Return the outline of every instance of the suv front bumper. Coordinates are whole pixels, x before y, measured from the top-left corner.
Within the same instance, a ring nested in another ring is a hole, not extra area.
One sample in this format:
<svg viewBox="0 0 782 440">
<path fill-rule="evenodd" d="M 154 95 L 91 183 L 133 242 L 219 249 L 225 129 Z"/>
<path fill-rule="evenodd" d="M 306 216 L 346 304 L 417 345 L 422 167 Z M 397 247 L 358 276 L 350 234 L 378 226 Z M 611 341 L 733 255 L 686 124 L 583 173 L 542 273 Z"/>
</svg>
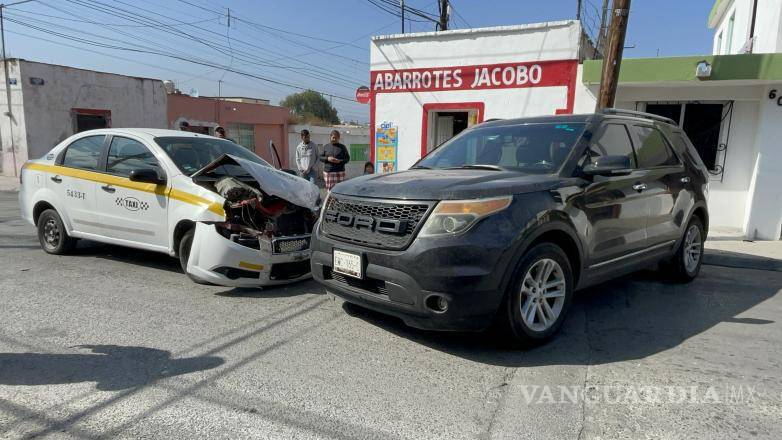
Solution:
<svg viewBox="0 0 782 440">
<path fill-rule="evenodd" d="M 391 251 L 358 246 L 326 237 L 317 226 L 313 235 L 311 260 L 313 278 L 324 286 L 326 290 L 352 303 L 401 318 L 406 324 L 417 328 L 435 330 L 478 331 L 485 329 L 490 325 L 502 300 L 504 291 L 503 277 L 511 259 L 511 240 L 500 236 L 491 218 L 487 218 L 466 234 L 456 237 L 430 238 L 418 238 L 404 251 Z M 333 252 L 334 248 L 362 255 L 364 275 L 362 280 L 333 273 Z M 444 313 L 427 306 L 427 298 L 434 295 L 444 297 L 449 304 Z"/>
</svg>

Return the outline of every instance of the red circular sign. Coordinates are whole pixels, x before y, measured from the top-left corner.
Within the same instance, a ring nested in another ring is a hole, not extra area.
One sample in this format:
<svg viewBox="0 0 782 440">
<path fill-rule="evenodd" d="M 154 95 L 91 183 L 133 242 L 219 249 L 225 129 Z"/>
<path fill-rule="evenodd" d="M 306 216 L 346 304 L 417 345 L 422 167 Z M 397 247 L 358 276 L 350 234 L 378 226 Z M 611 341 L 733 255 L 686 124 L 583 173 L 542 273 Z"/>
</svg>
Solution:
<svg viewBox="0 0 782 440">
<path fill-rule="evenodd" d="M 356 99 L 359 103 L 366 104 L 370 102 L 371 98 L 371 94 L 370 89 L 366 86 L 360 86 L 356 91 L 355 95 Z"/>
</svg>

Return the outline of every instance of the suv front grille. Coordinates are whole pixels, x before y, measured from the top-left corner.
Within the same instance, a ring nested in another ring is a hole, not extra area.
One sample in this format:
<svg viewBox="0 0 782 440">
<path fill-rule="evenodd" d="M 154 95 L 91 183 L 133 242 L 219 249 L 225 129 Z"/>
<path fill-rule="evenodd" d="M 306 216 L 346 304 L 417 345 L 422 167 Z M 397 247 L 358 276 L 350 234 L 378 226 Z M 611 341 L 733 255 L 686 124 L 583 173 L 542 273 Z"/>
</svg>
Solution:
<svg viewBox="0 0 782 440">
<path fill-rule="evenodd" d="M 325 215 L 321 223 L 321 229 L 323 233 L 335 239 L 377 248 L 396 250 L 404 249 L 410 244 L 434 202 L 410 201 L 391 201 L 371 199 L 363 199 L 331 194 L 328 198 L 326 205 L 323 209 L 327 211 L 334 211 L 342 214 L 371 217 L 376 222 L 384 220 L 402 221 L 404 226 L 398 233 L 380 232 L 373 228 L 348 226 L 329 219 Z"/>
</svg>

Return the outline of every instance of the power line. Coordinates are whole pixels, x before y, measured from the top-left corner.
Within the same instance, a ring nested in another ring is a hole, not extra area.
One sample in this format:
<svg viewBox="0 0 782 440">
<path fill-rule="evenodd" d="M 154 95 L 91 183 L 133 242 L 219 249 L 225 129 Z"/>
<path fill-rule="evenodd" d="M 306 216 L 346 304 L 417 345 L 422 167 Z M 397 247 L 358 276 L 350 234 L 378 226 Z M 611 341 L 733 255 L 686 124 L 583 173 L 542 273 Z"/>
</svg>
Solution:
<svg viewBox="0 0 782 440">
<path fill-rule="evenodd" d="M 310 88 L 285 82 L 242 71 L 216 63 L 205 61 L 200 61 L 181 56 L 148 50 L 121 46 L 93 41 L 84 38 L 76 37 L 42 28 L 32 25 L 19 22 L 10 18 L 9 20 L 21 25 L 32 28 L 41 32 L 84 44 L 110 49 L 127 51 L 139 53 L 146 53 L 166 57 L 204 66 L 223 69 L 239 75 L 257 79 L 263 81 L 288 87 L 300 90 L 313 90 Z M 317 91 L 319 93 L 333 98 L 351 102 L 355 102 L 355 99 L 345 97 L 329 93 Z"/>
<path fill-rule="evenodd" d="M 169 29 L 173 33 L 183 38 L 195 41 L 217 51 L 223 55 L 230 56 L 230 49 L 220 43 L 195 36 L 190 33 L 173 28 L 153 18 L 126 10 L 115 6 L 109 7 L 95 0 L 67 0 L 81 6 L 95 9 L 109 15 L 126 19 L 134 22 L 145 23 L 152 22 L 157 24 L 158 30 Z M 345 84 L 336 84 L 348 88 L 354 87 L 358 82 L 333 70 L 307 65 L 296 73 L 316 79 L 333 83 L 338 79 L 347 83 Z M 268 64 L 269 60 L 260 58 L 242 51 L 245 61 L 248 57 L 260 61 L 261 66 L 280 68 L 291 71 L 291 66 L 272 66 Z M 278 55 L 283 55 L 277 52 L 234 38 L 234 41 L 248 46 Z M 190 25 L 194 28 L 224 38 L 223 34 L 198 26 Z M 136 9 L 170 19 L 171 17 L 141 8 L 135 7 Z M 127 4 L 119 0 L 118 3 Z M 288 59 L 293 57 L 283 57 Z M 294 61 L 302 62 L 294 59 Z"/>
</svg>

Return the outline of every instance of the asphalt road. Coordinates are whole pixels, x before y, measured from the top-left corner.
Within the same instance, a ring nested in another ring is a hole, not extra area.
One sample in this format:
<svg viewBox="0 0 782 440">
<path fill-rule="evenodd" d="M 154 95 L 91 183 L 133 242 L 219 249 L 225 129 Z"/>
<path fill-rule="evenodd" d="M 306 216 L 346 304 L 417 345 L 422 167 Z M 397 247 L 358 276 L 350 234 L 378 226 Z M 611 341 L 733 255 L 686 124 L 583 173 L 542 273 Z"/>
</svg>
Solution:
<svg viewBox="0 0 782 440">
<path fill-rule="evenodd" d="M 56 258 L 40 250 L 32 227 L 21 222 L 14 193 L 0 193 L 0 437 L 109 438 L 536 438 L 782 438 L 782 323 L 782 272 L 706 266 L 697 281 L 684 287 L 659 281 L 653 271 L 631 276 L 580 293 L 557 340 L 530 351 L 508 351 L 486 335 L 430 333 L 409 329 L 396 320 L 343 305 L 328 296 L 313 282 L 260 291 L 195 285 L 179 272 L 177 262 L 167 256 L 92 243 L 81 243 L 75 255 Z"/>
</svg>

